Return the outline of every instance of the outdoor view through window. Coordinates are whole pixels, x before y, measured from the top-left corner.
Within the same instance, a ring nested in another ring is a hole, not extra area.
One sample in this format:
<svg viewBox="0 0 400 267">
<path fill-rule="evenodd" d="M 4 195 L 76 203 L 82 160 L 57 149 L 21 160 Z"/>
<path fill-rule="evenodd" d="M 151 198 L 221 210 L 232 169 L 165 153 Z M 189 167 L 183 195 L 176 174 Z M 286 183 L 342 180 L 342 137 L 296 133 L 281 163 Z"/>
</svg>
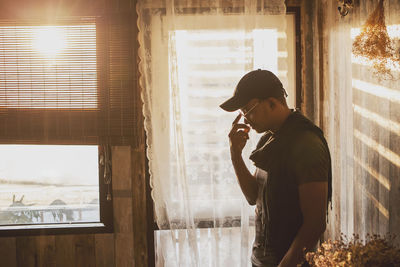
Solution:
<svg viewBox="0 0 400 267">
<path fill-rule="evenodd" d="M 0 226 L 30 224 L 46 224 L 80 222 L 99 222 L 99 185 L 98 162 L 98 146 L 71 146 L 37 145 L 1 145 L 0 150 Z"/>
</svg>

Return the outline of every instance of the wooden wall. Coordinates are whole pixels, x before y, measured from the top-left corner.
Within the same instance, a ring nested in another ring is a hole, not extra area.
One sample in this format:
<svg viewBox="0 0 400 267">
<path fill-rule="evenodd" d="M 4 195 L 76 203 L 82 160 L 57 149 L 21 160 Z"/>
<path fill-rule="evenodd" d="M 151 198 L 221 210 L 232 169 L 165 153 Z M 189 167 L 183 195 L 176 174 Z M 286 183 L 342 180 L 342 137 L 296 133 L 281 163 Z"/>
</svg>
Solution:
<svg viewBox="0 0 400 267">
<path fill-rule="evenodd" d="M 148 205 L 148 187 L 146 183 L 145 166 L 145 142 L 141 99 L 139 87 L 137 85 L 137 57 L 138 42 L 132 45 L 133 56 L 131 60 L 135 85 L 134 88 L 136 103 L 134 107 L 135 113 L 135 140 L 131 146 L 116 146 L 112 147 L 113 195 L 114 233 L 98 234 L 60 235 L 5 237 L 0 237 L 0 267 L 34 267 L 39 266 L 80 267 L 145 266 L 151 266 L 153 261 L 148 255 L 152 255 L 152 235 L 152 214 L 148 215 L 152 210 L 152 204 Z M 65 7 L 65 5 L 72 7 L 86 14 L 88 9 L 95 14 L 101 10 L 105 13 L 115 14 L 122 13 L 131 13 L 131 25 L 126 25 L 132 29 L 132 35 L 135 39 L 137 32 L 136 22 L 137 18 L 135 10 L 136 0 L 102 0 L 98 1 L 86 0 L 73 0 L 72 2 L 54 1 L 58 5 Z M 1 18 L 23 16 L 20 11 L 20 2 L 5 0 L 1 5 L 3 12 L 0 11 Z M 35 2 L 28 1 L 31 5 L 38 6 Z M 43 4 L 50 1 L 43 0 Z M 85 9 L 81 6 L 85 4 Z M 150 232 L 147 227 L 151 227 Z"/>
<path fill-rule="evenodd" d="M 113 179 L 114 233 L 100 234 L 61 235 L 39 236 L 27 236 L 0 238 L 0 266 L 9 267 L 34 267 L 38 266 L 79 267 L 144 266 L 148 266 L 147 248 L 148 250 L 147 238 L 146 191 L 144 175 L 144 160 L 142 148 L 134 148 L 130 146 L 121 146 L 112 148 Z"/>
</svg>

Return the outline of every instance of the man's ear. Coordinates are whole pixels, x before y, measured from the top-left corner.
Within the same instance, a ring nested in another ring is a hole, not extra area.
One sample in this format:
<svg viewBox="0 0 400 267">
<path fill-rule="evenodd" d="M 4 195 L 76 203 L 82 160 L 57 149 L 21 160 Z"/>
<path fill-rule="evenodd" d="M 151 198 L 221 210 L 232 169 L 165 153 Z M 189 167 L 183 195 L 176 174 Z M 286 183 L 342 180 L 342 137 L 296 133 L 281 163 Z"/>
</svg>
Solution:
<svg viewBox="0 0 400 267">
<path fill-rule="evenodd" d="M 272 97 L 268 98 L 268 104 L 270 107 L 272 109 L 276 107 L 276 102 L 274 101 L 277 101 L 273 98 Z"/>
</svg>

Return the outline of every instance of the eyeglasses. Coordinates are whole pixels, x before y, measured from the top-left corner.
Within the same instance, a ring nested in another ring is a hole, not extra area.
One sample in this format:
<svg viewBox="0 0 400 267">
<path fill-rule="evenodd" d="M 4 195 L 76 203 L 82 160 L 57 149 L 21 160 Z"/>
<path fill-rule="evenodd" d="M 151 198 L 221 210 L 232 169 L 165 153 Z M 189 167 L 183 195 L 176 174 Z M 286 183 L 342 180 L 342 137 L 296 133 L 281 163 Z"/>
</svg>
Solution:
<svg viewBox="0 0 400 267">
<path fill-rule="evenodd" d="M 247 118 L 247 117 L 250 113 L 250 112 L 254 110 L 255 108 L 260 102 L 255 103 L 249 110 L 247 110 L 244 114 L 241 110 L 239 111 L 242 116 L 246 118 Z"/>
</svg>

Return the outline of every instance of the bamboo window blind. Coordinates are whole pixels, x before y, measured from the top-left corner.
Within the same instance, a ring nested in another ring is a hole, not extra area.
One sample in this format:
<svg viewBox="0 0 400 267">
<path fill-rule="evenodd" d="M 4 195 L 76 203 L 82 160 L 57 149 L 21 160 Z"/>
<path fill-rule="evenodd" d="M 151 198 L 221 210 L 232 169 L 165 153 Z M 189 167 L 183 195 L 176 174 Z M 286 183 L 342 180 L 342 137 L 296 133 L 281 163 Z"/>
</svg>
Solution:
<svg viewBox="0 0 400 267">
<path fill-rule="evenodd" d="M 123 19 L 104 19 L 89 17 L 77 17 L 71 19 L 59 20 L 54 23 L 43 23 L 39 21 L 11 20 L 0 20 L 0 143 L 81 144 L 97 144 L 101 143 L 122 144 L 132 143 L 134 122 L 133 107 L 134 103 L 133 90 L 134 72 L 132 64 L 132 34 Z"/>
</svg>

